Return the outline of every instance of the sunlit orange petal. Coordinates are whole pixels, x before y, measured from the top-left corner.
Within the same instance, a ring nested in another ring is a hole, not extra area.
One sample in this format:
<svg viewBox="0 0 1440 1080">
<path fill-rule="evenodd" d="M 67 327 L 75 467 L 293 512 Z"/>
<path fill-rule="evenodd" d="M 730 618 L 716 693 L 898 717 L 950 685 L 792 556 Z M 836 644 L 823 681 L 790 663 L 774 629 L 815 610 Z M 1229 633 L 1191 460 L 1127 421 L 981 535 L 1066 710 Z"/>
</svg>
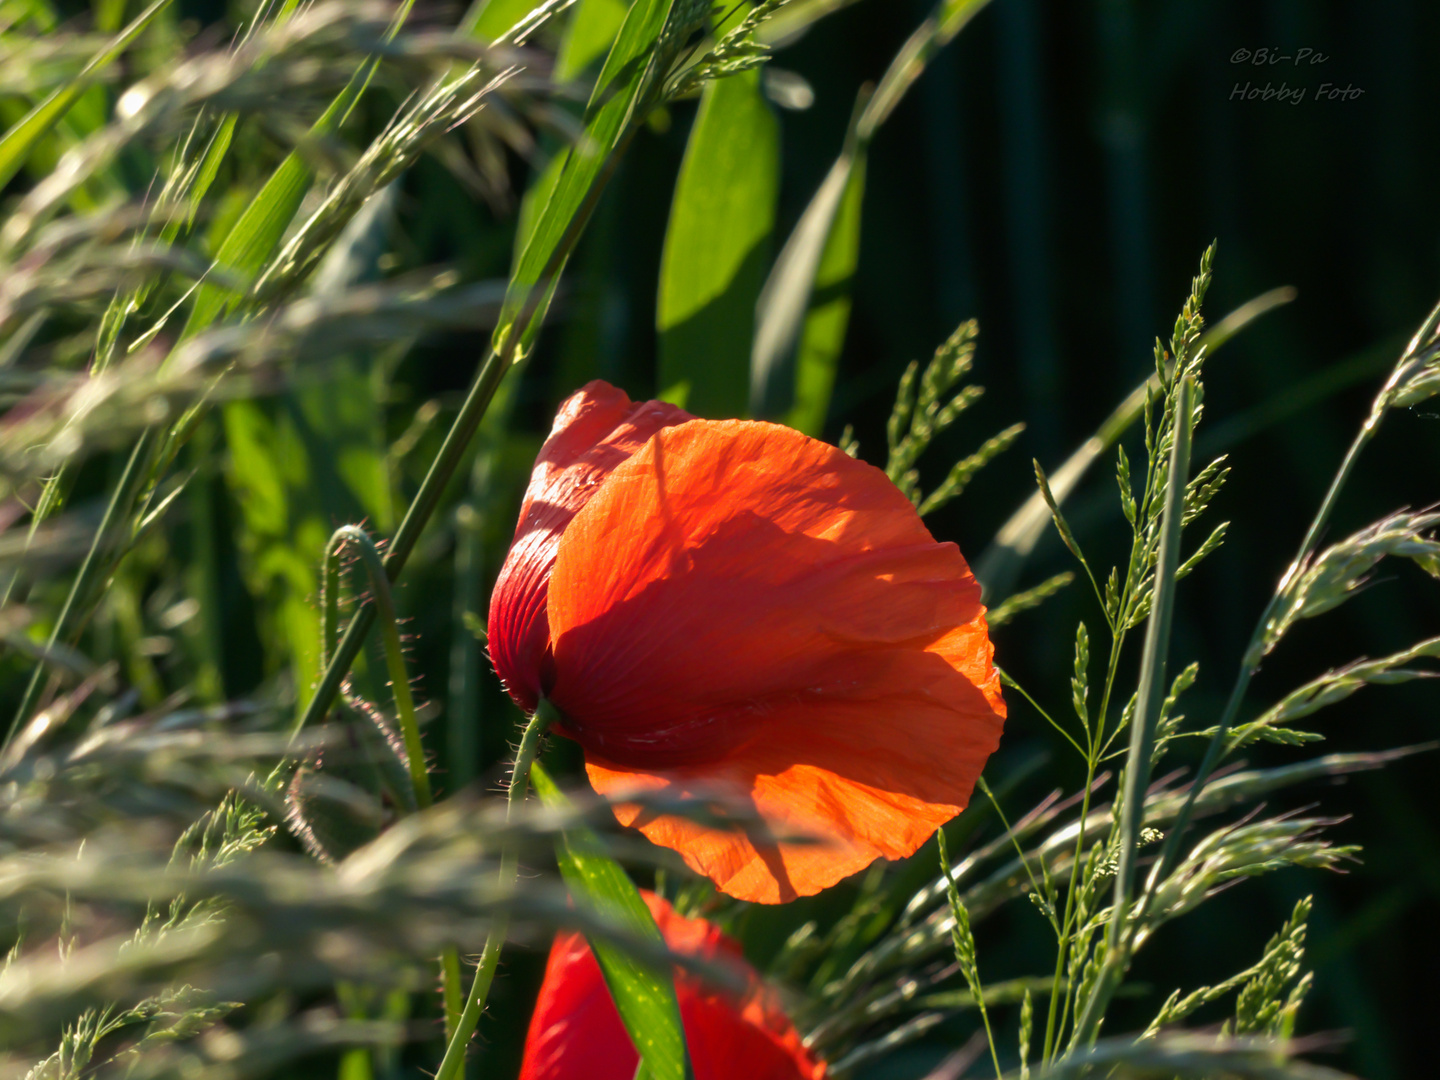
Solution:
<svg viewBox="0 0 1440 1080">
<path fill-rule="evenodd" d="M 789 429 L 762 423 L 696 421 L 661 432 L 617 470 L 567 527 L 552 575 L 549 610 L 554 666 L 546 694 L 566 716 L 565 731 L 584 745 L 592 783 L 605 794 L 642 786 L 679 794 L 713 794 L 718 784 L 751 803 L 776 834 L 807 833 L 827 842 L 807 845 L 705 829 L 676 819 L 647 820 L 622 808 L 621 815 L 735 896 L 772 903 L 814 893 L 879 857 L 908 856 L 942 823 L 964 807 L 985 760 L 997 745 L 1004 713 L 977 585 L 954 544 L 936 544 L 911 506 L 882 472 Z"/>
</svg>

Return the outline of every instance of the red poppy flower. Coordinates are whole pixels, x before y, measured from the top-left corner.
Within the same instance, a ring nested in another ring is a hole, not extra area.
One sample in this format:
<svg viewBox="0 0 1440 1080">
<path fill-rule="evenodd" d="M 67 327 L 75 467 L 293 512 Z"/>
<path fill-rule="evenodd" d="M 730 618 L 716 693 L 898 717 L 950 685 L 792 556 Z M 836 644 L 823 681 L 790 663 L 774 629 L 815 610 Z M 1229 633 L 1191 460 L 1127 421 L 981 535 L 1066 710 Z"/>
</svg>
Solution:
<svg viewBox="0 0 1440 1080">
<path fill-rule="evenodd" d="M 906 857 L 963 807 L 1002 730 L 1004 712 L 977 584 L 955 545 L 935 542 L 910 504 L 881 471 L 793 430 L 763 422 L 683 420 L 677 409 L 663 414 L 639 446 L 640 426 L 578 436 L 563 418 L 584 415 L 587 399 L 619 392 L 593 383 L 567 402 L 533 476 L 527 510 L 545 499 L 567 506 L 566 518 L 542 545 L 527 544 L 525 518 L 491 602 L 490 643 L 497 670 L 523 708 L 542 693 L 565 716 L 559 732 L 580 742 L 595 790 L 620 800 L 616 814 L 737 898 L 774 903 L 818 892 L 876 859 Z M 622 802 L 636 791 L 745 801 L 770 826 L 771 836 L 712 828 Z M 605 452 L 578 491 L 553 462 L 581 459 L 582 440 Z"/>
<path fill-rule="evenodd" d="M 580 933 L 565 932 L 556 936 L 527 1036 L 520 1080 L 632 1080 L 639 1058 L 606 987 L 598 962 Z M 772 993 L 750 969 L 744 968 L 749 986 L 741 996 L 715 989 L 687 971 L 676 969 L 676 990 L 696 1080 L 822 1080 L 826 1065 L 812 1059 Z M 661 898 L 645 893 L 645 898 L 667 944 L 676 952 L 709 960 L 724 959 L 743 966 L 738 945 L 706 921 L 681 917 Z"/>
</svg>

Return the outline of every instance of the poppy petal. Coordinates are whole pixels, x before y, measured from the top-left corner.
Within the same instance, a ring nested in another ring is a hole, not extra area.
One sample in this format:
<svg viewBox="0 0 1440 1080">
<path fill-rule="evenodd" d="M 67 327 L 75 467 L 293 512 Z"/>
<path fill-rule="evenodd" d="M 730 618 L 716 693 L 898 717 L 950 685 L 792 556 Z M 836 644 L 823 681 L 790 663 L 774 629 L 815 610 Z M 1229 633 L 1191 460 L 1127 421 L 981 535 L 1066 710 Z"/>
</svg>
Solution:
<svg viewBox="0 0 1440 1080">
<path fill-rule="evenodd" d="M 492 592 L 488 630 L 492 662 L 511 696 L 526 712 L 533 710 L 541 690 L 540 680 L 549 640 L 546 602 L 549 579 L 561 535 L 580 508 L 590 499 L 606 476 L 662 427 L 683 423 L 692 417 L 675 406 L 656 401 L 632 403 L 625 392 L 596 379 L 568 398 L 558 411 L 551 431 L 536 460 L 522 505 L 513 542 Z"/>
<path fill-rule="evenodd" d="M 721 791 L 749 801 L 771 828 L 771 838 L 714 829 L 621 806 L 617 814 L 740 898 L 774 903 L 817 892 L 875 859 L 910 855 L 943 822 L 963 809 L 986 759 L 998 743 L 1004 712 L 976 583 L 955 545 L 935 543 L 911 505 L 882 472 L 789 429 L 763 423 L 697 421 L 659 433 L 612 475 L 566 530 L 554 568 L 549 603 L 556 678 L 548 695 L 566 717 L 565 732 L 583 743 L 592 784 L 605 795 L 643 788 L 708 798 Z M 787 842 L 784 834 L 815 837 L 823 844 Z"/>
<path fill-rule="evenodd" d="M 581 934 L 567 931 L 556 936 L 527 1038 L 520 1080 L 631 1080 L 639 1060 L 604 982 L 599 966 Z M 688 971 L 676 971 L 676 989 L 696 1080 L 822 1080 L 826 1066 L 810 1057 L 773 993 L 747 968 L 748 989 L 739 998 L 708 986 Z M 738 945 L 706 921 L 677 915 L 668 903 L 650 893 L 642 893 L 670 949 L 710 961 L 721 957 L 741 963 Z"/>
</svg>

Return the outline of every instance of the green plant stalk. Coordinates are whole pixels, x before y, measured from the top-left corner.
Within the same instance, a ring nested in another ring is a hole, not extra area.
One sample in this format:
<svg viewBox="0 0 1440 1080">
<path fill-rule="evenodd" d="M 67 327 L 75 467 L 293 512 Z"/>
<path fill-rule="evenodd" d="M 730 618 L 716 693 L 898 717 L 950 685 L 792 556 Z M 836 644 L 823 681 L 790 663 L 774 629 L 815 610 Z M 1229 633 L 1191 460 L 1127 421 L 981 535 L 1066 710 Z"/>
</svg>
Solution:
<svg viewBox="0 0 1440 1080">
<path fill-rule="evenodd" d="M 327 544 L 323 560 L 322 609 L 322 656 L 327 659 L 335 653 L 338 634 L 338 606 L 342 551 L 347 544 L 355 544 L 360 552 L 380 614 L 387 666 L 396 700 L 397 718 L 406 750 L 407 764 L 416 805 L 423 810 L 433 805 L 433 796 L 400 637 L 390 584 L 373 540 L 355 525 L 348 525 L 336 530 Z M 440 957 L 442 994 L 448 1039 L 458 1025 L 461 1008 L 461 970 L 458 950 L 449 946 Z"/>
<path fill-rule="evenodd" d="M 396 581 L 450 481 L 514 358 L 522 335 L 518 332 L 507 335 L 502 351 L 490 348 L 436 457 L 408 509 L 382 563 L 391 582 Z M 553 281 L 570 254 L 636 128 L 632 125 L 628 134 L 619 142 L 531 291 L 514 325 L 524 327 L 547 297 Z M 306 708 L 295 724 L 296 731 L 320 720 L 328 710 L 350 668 L 376 615 L 373 606 L 361 608 L 349 623 Z"/>
<path fill-rule="evenodd" d="M 1376 435 L 1391 406 L 1394 394 L 1414 362 L 1420 359 L 1425 344 L 1440 326 L 1440 305 L 1436 305 L 1414 336 L 1374 400 L 1370 411 L 1347 451 L 1302 541 L 1297 554 L 1285 573 L 1252 632 L 1237 677 L 1184 804 L 1148 877 L 1140 915 L 1147 915 L 1155 891 L 1173 867 L 1182 835 L 1193 813 L 1195 802 L 1223 753 L 1227 738 L 1262 658 L 1261 643 L 1265 627 L 1280 601 L 1285 589 L 1313 553 L 1364 450 Z"/>
<path fill-rule="evenodd" d="M 1049 1065 L 1062 1038 L 1078 986 L 1064 977 L 1064 966 L 1079 912 L 1074 909 L 1080 887 L 1079 870 L 1083 862 L 1089 814 L 1098 767 L 1110 742 L 1121 729 L 1120 723 L 1107 740 L 1105 730 L 1118 674 L 1118 667 L 1128 635 L 1130 604 L 1140 577 L 1140 564 L 1137 556 L 1144 537 L 1137 531 L 1133 535 L 1125 582 L 1115 618 L 1105 611 L 1111 641 L 1103 691 L 1094 726 L 1086 726 L 1088 747 L 1085 784 L 1072 865 L 1075 869 L 1067 881 L 1067 901 L 1058 948 L 1041 1063 Z M 1159 471 L 1159 462 L 1152 460 L 1148 462 L 1145 482 L 1144 509 L 1148 509 Z M 1130 396 L 1140 395 L 1134 414 L 1139 415 L 1152 383 L 1148 380 Z M 1120 428 L 1111 433 L 1116 440 L 1124 430 Z M 1152 376 L 1154 387 L 1159 388 L 1158 376 Z"/>
<path fill-rule="evenodd" d="M 985 996 L 978 975 L 978 967 L 973 963 L 967 966 L 962 955 L 959 922 L 963 909 L 948 854 L 943 828 L 936 831 L 940 861 L 946 882 L 947 898 L 957 925 L 952 932 L 955 945 L 956 959 L 975 999 L 981 1017 L 997 1080 L 1004 1080 L 1004 1073 L 1001 1067 L 985 1001 Z"/>
<path fill-rule="evenodd" d="M 46 648 L 52 650 L 68 638 L 78 623 L 88 599 L 101 579 L 110 572 L 108 555 L 117 538 L 121 518 L 126 516 L 145 479 L 147 463 L 154 444 L 152 429 L 142 435 L 135 445 L 71 589 L 51 631 Z M 47 682 L 44 664 L 36 666 L 0 750 L 7 749 L 15 733 L 23 727 L 36 705 Z"/>
<path fill-rule="evenodd" d="M 1088 724 L 1086 730 L 1088 750 L 1086 757 L 1086 774 L 1071 874 L 1067 883 L 1067 900 L 1057 944 L 1056 968 L 1053 975 L 1044 1044 L 1042 1050 L 1042 1065 L 1048 1065 L 1069 1015 L 1072 989 L 1065 978 L 1064 967 L 1077 914 L 1075 907 L 1079 887 L 1079 870 L 1082 864 L 1088 822 L 1100 755 L 1097 751 L 1098 740 L 1095 732 Z M 1126 633 L 1111 626 L 1111 644 L 1105 684 L 1096 718 L 1099 725 L 1099 734 L 1103 735 Z"/>
<path fill-rule="evenodd" d="M 1128 966 L 1127 922 L 1134 883 L 1139 834 L 1143 825 L 1145 792 L 1148 787 L 1156 725 L 1163 702 L 1165 673 L 1173 615 L 1185 494 L 1188 478 L 1195 399 L 1194 381 L 1187 377 L 1181 382 L 1173 420 L 1174 432 L 1154 587 L 1154 605 L 1146 626 L 1136 713 L 1132 725 L 1122 809 L 1119 862 L 1116 875 L 1114 904 L 1106 940 L 1106 955 L 1101 972 L 1076 1024 L 1072 1046 L 1089 1045 L 1095 1038 L 1106 1008 Z"/>
<path fill-rule="evenodd" d="M 434 1080 L 454 1080 L 462 1072 L 467 1048 L 483 1010 L 508 930 L 508 915 L 497 913 L 491 926 L 468 994 L 454 1031 L 448 1038 L 446 1050 Z M 525 799 L 529 784 L 529 777 L 544 731 L 558 715 L 548 701 L 541 698 L 523 733 L 515 756 L 507 799 L 507 821 Z M 514 883 L 517 873 L 517 857 L 512 849 L 502 854 L 500 873 L 500 886 L 505 889 Z"/>
<path fill-rule="evenodd" d="M 407 763 L 416 804 L 422 810 L 433 806 L 433 794 L 429 780 L 413 697 L 409 682 L 390 583 L 374 541 L 359 526 L 348 525 L 338 528 L 328 542 L 324 553 L 325 583 L 328 588 L 323 619 L 327 655 L 333 646 L 334 612 L 338 603 L 338 584 L 341 552 L 348 543 L 355 545 L 368 575 L 375 607 L 379 614 L 386 661 L 396 705 L 397 719 L 406 751 Z"/>
</svg>

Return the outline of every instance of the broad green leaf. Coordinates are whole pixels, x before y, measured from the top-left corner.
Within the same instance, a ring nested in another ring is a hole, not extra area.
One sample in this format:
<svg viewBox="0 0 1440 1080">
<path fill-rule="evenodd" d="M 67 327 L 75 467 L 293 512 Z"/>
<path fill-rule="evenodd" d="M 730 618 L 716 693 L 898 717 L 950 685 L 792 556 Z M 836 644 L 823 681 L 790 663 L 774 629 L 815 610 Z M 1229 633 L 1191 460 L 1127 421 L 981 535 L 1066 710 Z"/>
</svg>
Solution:
<svg viewBox="0 0 1440 1080">
<path fill-rule="evenodd" d="M 89 88 L 91 77 L 111 64 L 123 53 L 171 0 L 156 0 L 145 10 L 89 61 L 76 78 L 35 106 L 19 123 L 7 130 L 0 140 L 0 187 L 4 187 L 17 173 L 38 141 L 55 127 Z"/>
<path fill-rule="evenodd" d="M 692 1073 L 672 977 L 639 963 L 616 946 L 597 940 L 589 941 L 625 1026 L 642 1058 L 641 1073 L 659 1080 L 683 1080 Z M 633 882 L 615 861 L 605 854 L 598 838 L 588 828 L 569 829 L 557 843 L 557 857 L 563 878 L 576 902 L 585 904 L 637 935 L 663 945 L 658 927 Z M 532 766 L 531 780 L 544 806 L 559 808 L 568 807 L 568 800 L 538 763 Z"/>
<path fill-rule="evenodd" d="M 578 144 L 563 155 L 555 188 L 540 214 L 513 273 L 507 298 L 493 339 L 496 350 L 502 352 L 511 333 L 519 332 L 516 355 L 522 355 L 532 345 L 565 259 L 557 255 L 568 232 L 583 226 L 607 165 L 630 127 L 638 101 L 651 84 L 651 69 L 655 49 L 670 12 L 672 0 L 635 0 L 608 56 L 586 109 L 584 131 Z M 536 298 L 531 295 L 536 288 L 543 290 Z"/>
<path fill-rule="evenodd" d="M 762 93 L 758 68 L 706 84 L 677 180 L 663 252 L 657 307 L 657 328 L 660 334 L 660 386 L 680 400 L 676 388 L 684 387 L 684 405 L 707 416 L 734 417 L 750 412 L 763 414 L 767 395 L 752 384 L 749 360 L 755 320 L 755 307 L 769 259 L 779 181 L 779 125 Z"/>
<path fill-rule="evenodd" d="M 565 83 L 578 77 L 609 51 L 625 18 L 626 6 L 624 0 L 578 0 L 568 31 L 557 54 L 554 72 L 556 82 Z"/>
<path fill-rule="evenodd" d="M 777 387 L 791 385 L 789 374 L 810 307 L 822 261 L 830 249 L 830 239 L 858 166 L 863 170 L 861 149 L 856 145 L 853 128 L 846 147 L 809 203 L 773 266 L 758 299 L 750 366 L 751 387 L 772 399 Z M 813 383 L 811 401 L 806 407 L 811 415 L 819 408 L 814 394 L 819 382 L 814 371 L 808 376 Z M 858 221 L 861 186 L 854 188 L 855 240 L 858 245 Z M 835 272 L 843 270 L 843 238 L 833 252 Z M 822 327 L 817 324 L 814 331 L 818 342 Z"/>
<path fill-rule="evenodd" d="M 862 153 L 854 163 L 821 256 L 797 351 L 795 379 L 795 404 L 785 419 L 789 425 L 809 435 L 819 437 L 824 429 L 840 356 L 844 344 L 852 302 L 851 285 L 858 262 L 866 162 Z"/>
</svg>

